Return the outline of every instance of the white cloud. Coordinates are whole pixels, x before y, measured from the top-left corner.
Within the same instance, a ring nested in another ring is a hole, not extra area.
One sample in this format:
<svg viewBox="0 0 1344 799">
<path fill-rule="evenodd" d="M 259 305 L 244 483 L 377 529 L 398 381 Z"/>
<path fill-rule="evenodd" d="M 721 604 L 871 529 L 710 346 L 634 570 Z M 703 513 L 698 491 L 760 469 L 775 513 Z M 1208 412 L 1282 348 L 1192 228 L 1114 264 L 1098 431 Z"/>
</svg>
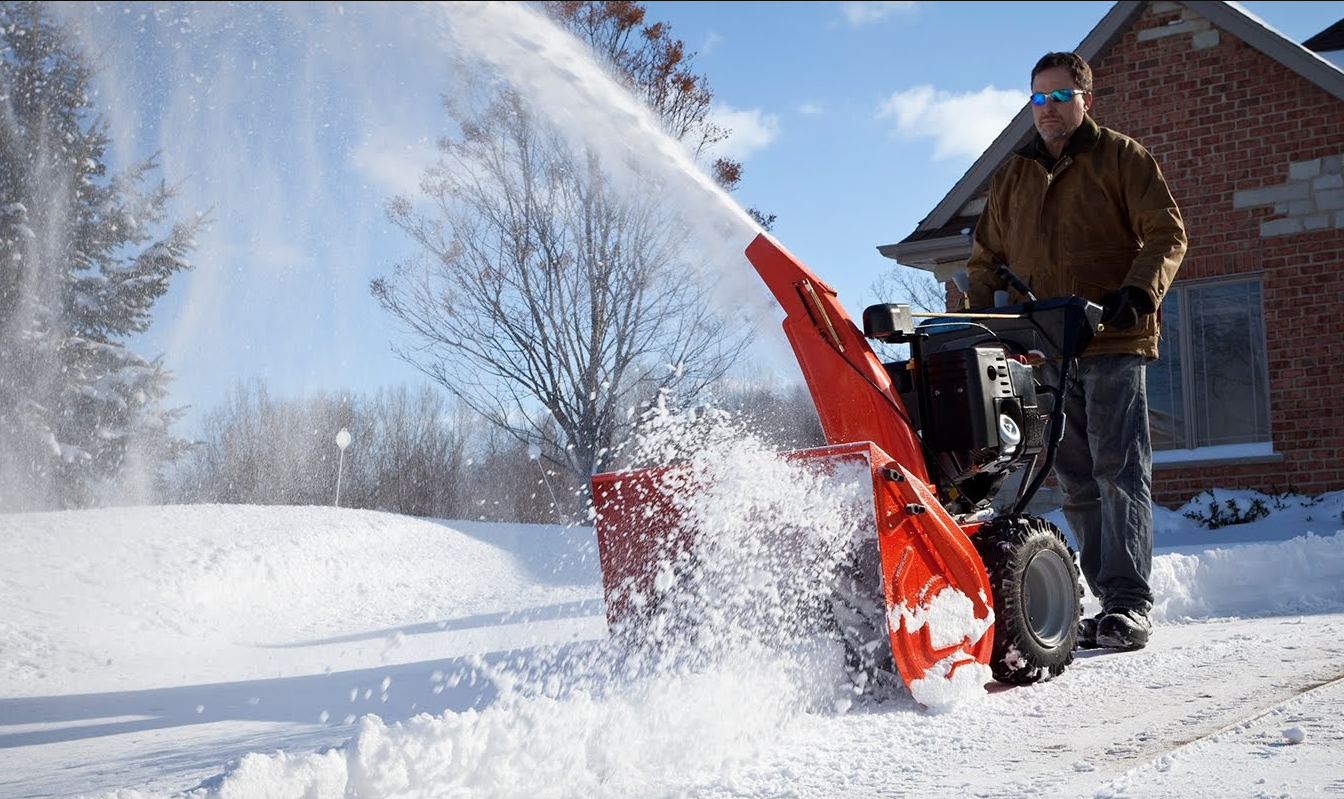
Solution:
<svg viewBox="0 0 1344 799">
<path fill-rule="evenodd" d="M 823 113 L 823 109 L 821 105 L 816 103 L 807 102 L 800 105 L 797 112 L 806 116 L 816 116 Z"/>
<path fill-rule="evenodd" d="M 381 130 L 366 135 L 362 143 L 352 150 L 349 156 L 351 169 L 363 177 L 380 193 L 389 195 L 417 193 L 420 179 L 426 168 L 434 164 L 439 156 L 434 142 L 424 138 L 413 141 L 405 141 L 392 130 Z"/>
<path fill-rule="evenodd" d="M 927 84 L 895 93 L 879 105 L 875 116 L 880 119 L 895 119 L 895 135 L 907 139 L 932 138 L 935 142 L 933 157 L 936 160 L 963 156 L 978 157 L 1026 104 L 1024 92 L 1013 90 L 1001 90 L 990 86 L 976 92 L 960 94 L 938 90 Z"/>
<path fill-rule="evenodd" d="M 718 45 L 724 41 L 724 37 L 714 31 L 710 31 L 706 36 L 703 43 L 695 54 L 701 56 L 706 55 L 715 50 Z"/>
<path fill-rule="evenodd" d="M 850 25 L 858 26 L 880 21 L 896 13 L 913 10 L 917 7 L 918 3 L 907 0 L 905 1 L 871 2 L 848 2 L 842 3 L 842 13 L 845 19 Z"/>
<path fill-rule="evenodd" d="M 779 130 L 779 121 L 777 115 L 764 113 L 759 109 L 739 110 L 726 105 L 715 105 L 710 115 L 711 122 L 731 132 L 727 139 L 714 145 L 712 149 L 714 154 L 742 161 L 752 153 L 770 144 L 777 137 Z"/>
</svg>

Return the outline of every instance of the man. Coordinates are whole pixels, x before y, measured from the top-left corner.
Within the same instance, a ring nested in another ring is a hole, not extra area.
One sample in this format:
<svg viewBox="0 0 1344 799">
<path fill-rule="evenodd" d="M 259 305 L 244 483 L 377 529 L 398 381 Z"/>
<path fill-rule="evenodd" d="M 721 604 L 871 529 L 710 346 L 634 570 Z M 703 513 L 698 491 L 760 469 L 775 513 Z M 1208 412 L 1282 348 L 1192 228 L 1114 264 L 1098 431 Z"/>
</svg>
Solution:
<svg viewBox="0 0 1344 799">
<path fill-rule="evenodd" d="M 967 265 L 970 306 L 991 307 L 996 290 L 1009 290 L 1010 302 L 1025 302 L 994 269 L 1007 265 L 1038 298 L 1078 295 L 1103 305 L 1102 329 L 1080 360 L 1064 395 L 1065 431 L 1055 460 L 1055 476 L 1065 496 L 1064 514 L 1079 548 L 1081 571 L 1103 611 L 1079 623 L 1078 646 L 1134 650 L 1146 645 L 1151 629 L 1148 617 L 1153 598 L 1149 583 L 1152 555 L 1151 454 L 1145 379 L 1147 362 L 1158 358 L 1159 308 L 1188 246 L 1181 216 L 1155 160 L 1139 142 L 1100 126 L 1088 115 L 1093 100 L 1091 67 L 1075 53 L 1048 53 L 1031 72 L 1031 104 L 1037 135 L 994 174 L 987 203 L 975 230 L 972 255 Z"/>
</svg>

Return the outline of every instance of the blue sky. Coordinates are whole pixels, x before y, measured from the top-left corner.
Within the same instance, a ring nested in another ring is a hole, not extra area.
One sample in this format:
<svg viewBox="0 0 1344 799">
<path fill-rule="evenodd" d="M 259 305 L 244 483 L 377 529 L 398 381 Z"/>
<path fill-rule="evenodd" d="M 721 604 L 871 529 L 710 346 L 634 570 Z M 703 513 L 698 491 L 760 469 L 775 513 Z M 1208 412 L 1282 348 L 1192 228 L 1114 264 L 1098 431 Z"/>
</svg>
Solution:
<svg viewBox="0 0 1344 799">
<path fill-rule="evenodd" d="M 369 294 L 367 284 L 414 251 L 381 215 L 384 198 L 414 188 L 417 174 L 433 160 L 432 142 L 446 127 L 437 99 L 450 81 L 449 63 L 461 49 L 491 51 L 514 76 L 535 85 L 577 134 L 599 140 L 616 128 L 620 102 L 589 87 L 579 101 L 562 97 L 576 72 L 547 58 L 546 33 L 525 33 L 470 4 L 64 3 L 59 6 L 99 58 L 99 95 L 121 161 L 162 151 L 164 179 L 184 186 L 179 212 L 210 209 L 214 223 L 200 236 L 194 271 L 179 276 L 158 308 L 153 329 L 133 345 L 145 356 L 163 355 L 176 376 L 169 403 L 193 407 L 182 432 L 191 434 L 196 415 L 220 404 L 234 382 L 260 376 L 279 397 L 345 389 L 360 393 L 426 380 L 390 352 L 400 335 Z M 720 120 L 735 133 L 722 147 L 745 164 L 744 182 L 732 199 L 776 215 L 775 237 L 833 287 L 853 316 L 878 299 L 869 293 L 876 277 L 898 267 L 875 249 L 907 236 L 1024 103 L 1030 68 L 1043 51 L 1074 48 L 1111 8 L 1112 3 L 775 3 L 646 2 L 649 21 L 665 21 L 695 54 L 695 71 L 708 77 Z M 1344 16 L 1341 3 L 1255 2 L 1243 7 L 1299 42 Z M 745 260 L 726 267 L 734 280 L 756 281 Z M 729 214 L 715 202 L 705 203 L 705 216 Z M 644 158 L 663 158 L 655 141 Z"/>
</svg>

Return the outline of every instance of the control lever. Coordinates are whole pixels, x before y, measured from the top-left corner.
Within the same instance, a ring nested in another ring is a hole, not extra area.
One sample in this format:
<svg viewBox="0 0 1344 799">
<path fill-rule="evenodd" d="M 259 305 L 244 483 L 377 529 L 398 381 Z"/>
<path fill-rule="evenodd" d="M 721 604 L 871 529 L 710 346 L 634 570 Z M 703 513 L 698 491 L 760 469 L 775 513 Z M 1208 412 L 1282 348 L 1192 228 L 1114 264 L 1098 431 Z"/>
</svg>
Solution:
<svg viewBox="0 0 1344 799">
<path fill-rule="evenodd" d="M 1006 264 L 999 264 L 994 267 L 995 274 L 1006 282 L 1013 288 L 1026 297 L 1030 301 L 1034 302 L 1038 300 L 1026 284 L 1016 275 L 1012 271 Z"/>
</svg>

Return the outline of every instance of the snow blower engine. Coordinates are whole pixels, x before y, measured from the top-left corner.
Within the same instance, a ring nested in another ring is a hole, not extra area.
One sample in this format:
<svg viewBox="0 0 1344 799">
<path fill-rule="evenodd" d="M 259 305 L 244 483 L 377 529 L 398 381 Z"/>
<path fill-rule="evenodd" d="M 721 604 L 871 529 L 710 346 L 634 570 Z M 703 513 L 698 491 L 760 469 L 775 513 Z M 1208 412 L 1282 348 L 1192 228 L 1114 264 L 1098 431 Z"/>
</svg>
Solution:
<svg viewBox="0 0 1344 799">
<path fill-rule="evenodd" d="M 866 308 L 861 332 L 837 300 L 835 292 L 765 233 L 746 248 L 747 256 L 786 314 L 782 325 L 809 388 L 828 445 L 786 455 L 827 470 L 841 463 L 862 464 L 873 486 L 874 535 L 860 542 L 830 604 L 834 623 L 855 674 L 902 681 L 908 686 L 930 679 L 955 680 L 958 667 L 973 663 L 987 665 L 996 681 L 1027 685 L 1058 676 L 1071 661 L 1083 597 L 1074 552 L 1057 526 L 1027 510 L 1048 475 L 1064 425 L 1061 395 L 1075 361 L 1099 330 L 1100 306 L 1076 296 L 975 311 L 913 314 L 907 305 L 883 304 Z M 695 547 L 695 533 L 678 522 L 676 492 L 688 490 L 684 481 L 667 480 L 668 466 L 598 474 L 591 479 L 608 622 L 613 634 L 638 640 L 656 602 L 659 565 Z M 951 599 L 975 617 L 953 641 L 929 622 Z M 868 340 L 908 346 L 909 357 L 883 363 Z"/>
</svg>

